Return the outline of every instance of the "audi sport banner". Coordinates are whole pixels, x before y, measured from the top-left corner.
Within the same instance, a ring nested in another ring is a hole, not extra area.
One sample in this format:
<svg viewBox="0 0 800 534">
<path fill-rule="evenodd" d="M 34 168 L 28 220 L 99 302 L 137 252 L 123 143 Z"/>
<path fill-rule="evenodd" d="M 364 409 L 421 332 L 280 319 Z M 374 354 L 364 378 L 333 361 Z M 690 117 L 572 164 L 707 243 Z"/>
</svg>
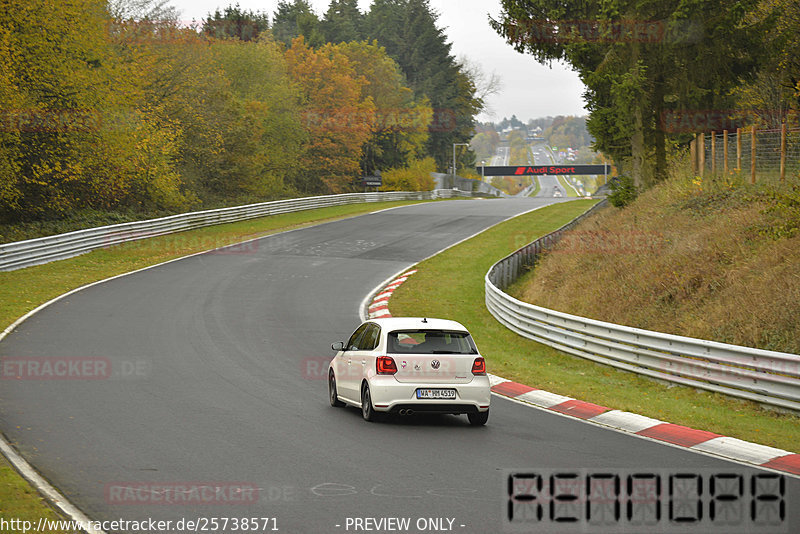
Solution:
<svg viewBox="0 0 800 534">
<path fill-rule="evenodd" d="M 598 175 L 611 173 L 611 167 L 607 165 L 542 165 L 520 166 L 496 166 L 476 167 L 477 172 L 485 176 L 517 176 L 540 175 Z"/>
</svg>

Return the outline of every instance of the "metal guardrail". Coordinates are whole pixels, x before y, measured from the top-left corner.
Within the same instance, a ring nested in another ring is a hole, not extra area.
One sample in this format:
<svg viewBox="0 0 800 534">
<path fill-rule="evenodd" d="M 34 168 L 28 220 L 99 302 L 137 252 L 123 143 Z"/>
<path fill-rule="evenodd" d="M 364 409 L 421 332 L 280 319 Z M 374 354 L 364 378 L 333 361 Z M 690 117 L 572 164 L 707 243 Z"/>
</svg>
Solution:
<svg viewBox="0 0 800 534">
<path fill-rule="evenodd" d="M 519 277 L 525 269 L 532 267 L 540 255 L 556 243 L 563 233 L 599 207 L 601 203 L 556 231 L 537 240 L 496 263 L 485 276 L 485 296 L 487 309 L 499 322 L 520 335 L 577 356 L 657 379 L 717 392 L 781 408 L 800 412 L 800 355 L 751 348 L 639 329 L 580 317 L 529 304 L 513 298 L 502 290 Z"/>
<path fill-rule="evenodd" d="M 0 245 L 0 271 L 9 271 L 72 257 L 100 248 L 137 240 L 208 226 L 286 213 L 318 208 L 360 203 L 405 200 L 425 200 L 470 195 L 464 192 L 445 189 L 422 192 L 390 192 L 356 193 L 283 200 L 181 214 L 155 219 L 111 225 Z"/>
</svg>

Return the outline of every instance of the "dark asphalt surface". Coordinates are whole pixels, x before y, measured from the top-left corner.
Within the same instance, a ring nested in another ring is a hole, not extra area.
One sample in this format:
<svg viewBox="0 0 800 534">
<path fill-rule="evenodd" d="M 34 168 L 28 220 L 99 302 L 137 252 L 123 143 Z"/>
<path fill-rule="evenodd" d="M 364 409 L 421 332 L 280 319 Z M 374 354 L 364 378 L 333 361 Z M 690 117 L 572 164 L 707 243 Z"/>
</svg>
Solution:
<svg viewBox="0 0 800 534">
<path fill-rule="evenodd" d="M 546 197 L 562 197 L 564 198 L 568 197 L 566 189 L 560 184 L 556 176 L 550 175 L 540 175 L 538 177 L 540 188 L 536 196 L 541 198 Z M 534 164 L 543 165 L 547 165 L 551 164 L 550 158 L 540 154 L 534 153 Z"/>
<path fill-rule="evenodd" d="M 540 175 L 538 177 L 540 185 L 540 189 L 537 193 L 537 198 L 548 198 L 557 197 L 565 198 L 568 196 L 566 190 L 559 182 L 556 176 L 548 175 Z M 557 191 L 561 194 L 559 195 L 555 192 Z"/>
<path fill-rule="evenodd" d="M 108 282 L 71 295 L 30 318 L 0 344 L 0 358 L 40 357 L 111 362 L 112 376 L 103 380 L 0 380 L 0 431 L 47 478 L 92 519 L 171 520 L 223 517 L 274 517 L 280 533 L 349 533 L 345 526 L 348 517 L 411 517 L 413 527 L 417 518 L 451 518 L 456 532 L 483 533 L 499 531 L 504 499 L 503 468 L 734 469 L 751 473 L 744 467 L 600 428 L 494 397 L 488 426 L 472 429 L 464 416 L 428 416 L 366 424 L 357 410 L 330 408 L 321 370 L 333 354 L 329 343 L 344 339 L 359 322 L 358 307 L 368 291 L 402 268 L 505 218 L 555 200 L 536 198 L 432 203 L 401 208 L 268 237 L 244 248 L 195 256 Z M 251 485 L 260 489 L 252 504 L 167 504 L 162 486 L 143 501 L 120 503 L 116 488 L 139 484 L 191 487 L 201 485 Z M 791 493 L 798 496 L 798 479 L 787 479 Z M 215 532 L 237 532 L 230 526 Z"/>
</svg>

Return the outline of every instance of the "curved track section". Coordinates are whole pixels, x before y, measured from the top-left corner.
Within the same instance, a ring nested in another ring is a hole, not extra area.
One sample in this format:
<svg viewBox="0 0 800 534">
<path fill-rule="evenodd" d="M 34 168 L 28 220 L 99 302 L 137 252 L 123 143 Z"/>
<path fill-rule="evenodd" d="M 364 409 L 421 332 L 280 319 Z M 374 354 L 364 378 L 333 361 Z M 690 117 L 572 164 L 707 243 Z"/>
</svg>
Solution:
<svg viewBox="0 0 800 534">
<path fill-rule="evenodd" d="M 344 338 L 358 322 L 358 305 L 369 290 L 404 267 L 504 219 L 552 201 L 543 199 L 439 202 L 399 208 L 264 238 L 247 248 L 198 255 L 100 284 L 64 298 L 30 318 L 0 344 L 0 358 L 42 358 L 93 366 L 99 373 L 74 380 L 37 380 L 33 375 L 0 382 L 0 430 L 34 466 L 92 519 L 173 520 L 218 517 L 274 517 L 281 533 L 343 533 L 349 517 L 452 518 L 455 532 L 483 533 L 498 530 L 504 494 L 500 473 L 503 468 L 730 468 L 734 464 L 628 436 L 495 397 L 488 427 L 470 428 L 465 417 L 418 417 L 367 424 L 355 409 L 333 409 L 328 405 L 323 368 L 332 355 L 330 343 Z"/>
</svg>

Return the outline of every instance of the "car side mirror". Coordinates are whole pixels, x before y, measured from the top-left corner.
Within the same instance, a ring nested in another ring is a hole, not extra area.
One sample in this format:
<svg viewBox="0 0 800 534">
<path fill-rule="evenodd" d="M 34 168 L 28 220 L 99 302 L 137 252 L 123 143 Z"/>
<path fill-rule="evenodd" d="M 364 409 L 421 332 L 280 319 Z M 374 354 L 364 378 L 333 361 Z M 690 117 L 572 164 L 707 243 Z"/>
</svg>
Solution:
<svg viewBox="0 0 800 534">
<path fill-rule="evenodd" d="M 343 351 L 344 349 L 344 342 L 340 341 L 339 342 L 333 343 L 331 346 L 332 350 L 337 351 Z"/>
</svg>

